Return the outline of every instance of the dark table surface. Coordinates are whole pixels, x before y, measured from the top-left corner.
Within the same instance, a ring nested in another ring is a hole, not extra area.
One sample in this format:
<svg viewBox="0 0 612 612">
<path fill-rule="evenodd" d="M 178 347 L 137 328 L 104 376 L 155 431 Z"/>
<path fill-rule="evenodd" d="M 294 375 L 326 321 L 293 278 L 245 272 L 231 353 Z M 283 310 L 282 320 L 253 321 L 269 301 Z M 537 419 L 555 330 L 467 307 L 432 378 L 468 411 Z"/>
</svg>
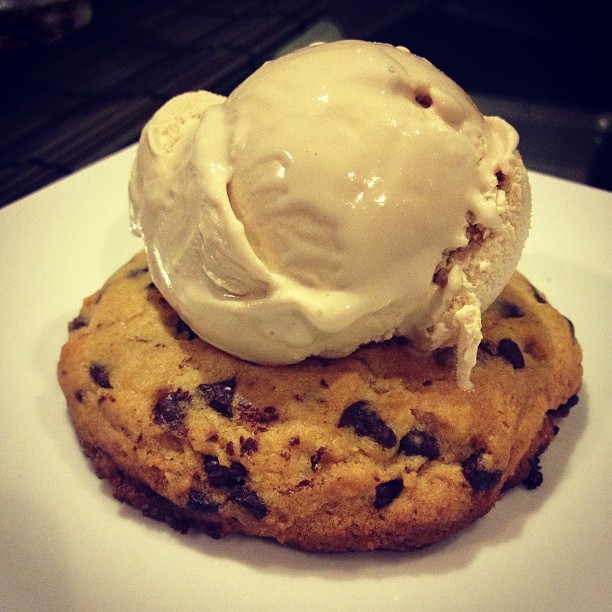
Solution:
<svg viewBox="0 0 612 612">
<path fill-rule="evenodd" d="M 339 35 L 402 44 L 429 58 L 471 93 L 486 114 L 500 114 L 514 124 L 522 135 L 521 148 L 529 168 L 610 190 L 610 142 L 612 110 L 604 64 L 598 65 L 610 44 L 592 33 L 593 19 L 588 18 L 583 31 L 566 15 L 541 15 L 520 0 L 514 8 L 514 21 L 490 8 L 490 4 L 471 0 L 460 2 L 407 2 L 402 8 L 372 15 L 371 2 L 332 2 L 308 0 L 212 0 L 142 1 L 94 0 L 92 22 L 54 43 L 0 51 L 0 207 L 136 141 L 143 124 L 164 101 L 186 90 L 204 88 L 225 95 L 280 47 L 316 24 L 334 24 Z"/>
</svg>

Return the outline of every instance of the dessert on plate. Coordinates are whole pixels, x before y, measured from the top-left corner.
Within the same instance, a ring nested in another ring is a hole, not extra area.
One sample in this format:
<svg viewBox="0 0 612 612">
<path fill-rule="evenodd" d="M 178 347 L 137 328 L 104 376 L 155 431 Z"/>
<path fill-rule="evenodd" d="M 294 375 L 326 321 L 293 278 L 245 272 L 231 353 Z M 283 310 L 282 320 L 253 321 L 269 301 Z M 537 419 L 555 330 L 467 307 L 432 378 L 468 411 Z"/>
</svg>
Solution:
<svg viewBox="0 0 612 612">
<path fill-rule="evenodd" d="M 143 130 L 129 186 L 132 231 L 144 240 L 144 248 L 83 303 L 60 356 L 58 375 L 80 443 L 99 476 L 110 480 L 116 497 L 183 531 L 193 528 L 217 537 L 236 532 L 269 538 L 301 549 L 328 551 L 419 548 L 450 536 L 490 510 L 506 489 L 522 482 L 532 489 L 541 481 L 538 459 L 557 431 L 554 419 L 576 403 L 581 380 L 581 352 L 571 324 L 516 270 L 528 232 L 532 199 L 515 129 L 498 117 L 484 117 L 460 87 L 425 60 L 402 48 L 356 40 L 314 45 L 266 63 L 226 98 L 206 91 L 190 92 L 172 99 L 157 112 Z"/>
</svg>

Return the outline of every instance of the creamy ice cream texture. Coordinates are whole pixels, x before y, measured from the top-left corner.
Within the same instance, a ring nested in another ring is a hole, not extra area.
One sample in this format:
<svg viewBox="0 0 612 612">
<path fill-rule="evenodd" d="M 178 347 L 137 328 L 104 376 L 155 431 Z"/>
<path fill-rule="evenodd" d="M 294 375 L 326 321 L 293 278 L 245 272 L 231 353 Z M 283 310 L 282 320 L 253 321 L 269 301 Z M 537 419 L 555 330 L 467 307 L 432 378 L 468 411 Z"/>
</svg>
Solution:
<svg viewBox="0 0 612 612">
<path fill-rule="evenodd" d="M 518 133 L 500 118 L 483 116 L 463 90 L 427 61 L 400 47 L 357 41 L 316 44 L 264 64 L 226 98 L 204 91 L 182 94 L 161 107 L 143 130 L 130 183 L 132 231 L 143 236 L 153 279 L 163 295 L 200 337 L 228 353 L 261 364 L 292 364 L 311 356 L 342 357 L 367 343 L 405 335 L 425 351 L 447 346 L 457 347 L 457 383 L 468 389 L 481 335 L 480 314 L 498 295 L 517 265 L 529 228 L 530 194 L 525 170 L 517 150 Z"/>
</svg>

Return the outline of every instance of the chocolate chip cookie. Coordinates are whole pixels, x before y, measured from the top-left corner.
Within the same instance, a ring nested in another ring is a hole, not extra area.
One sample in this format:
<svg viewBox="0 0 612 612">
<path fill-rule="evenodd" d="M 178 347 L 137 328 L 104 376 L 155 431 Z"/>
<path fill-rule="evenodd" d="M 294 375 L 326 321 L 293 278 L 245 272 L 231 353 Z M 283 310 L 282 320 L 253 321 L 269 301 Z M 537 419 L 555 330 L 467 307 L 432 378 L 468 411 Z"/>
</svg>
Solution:
<svg viewBox="0 0 612 612">
<path fill-rule="evenodd" d="M 556 433 L 556 416 L 565 416 L 576 402 L 581 380 L 581 351 L 572 327 L 521 274 L 515 273 L 505 290 L 483 316 L 483 338 L 473 373 L 474 391 L 462 391 L 455 383 L 455 355 L 451 348 L 425 354 L 401 339 L 365 346 L 341 360 L 311 358 L 297 365 L 269 367 L 247 363 L 215 349 L 195 336 L 154 287 L 142 252 L 113 275 L 97 293 L 86 299 L 79 315 L 69 325 L 69 338 L 62 350 L 57 373 L 79 441 L 100 477 L 110 480 L 116 497 L 183 532 L 193 528 L 215 537 L 236 533 L 272 538 L 284 544 L 307 550 L 330 551 L 419 548 L 450 536 L 489 511 L 507 488 L 522 483 L 533 489 L 542 481 L 538 458 Z"/>
</svg>

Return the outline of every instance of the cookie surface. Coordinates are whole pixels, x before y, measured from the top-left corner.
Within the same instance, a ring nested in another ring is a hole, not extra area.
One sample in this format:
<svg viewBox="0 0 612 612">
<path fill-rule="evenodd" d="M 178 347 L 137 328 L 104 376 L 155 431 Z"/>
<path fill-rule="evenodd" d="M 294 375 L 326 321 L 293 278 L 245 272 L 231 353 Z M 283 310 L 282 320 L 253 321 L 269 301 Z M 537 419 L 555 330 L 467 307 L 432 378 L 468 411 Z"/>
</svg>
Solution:
<svg viewBox="0 0 612 612">
<path fill-rule="evenodd" d="M 474 391 L 463 391 L 456 386 L 454 355 L 450 349 L 422 355 L 406 341 L 395 340 L 361 348 L 349 357 L 337 360 L 310 359 L 289 367 L 264 367 L 241 361 L 204 343 L 179 319 L 151 282 L 144 253 L 139 253 L 83 304 L 81 312 L 69 325 L 69 336 L 58 363 L 58 376 L 79 441 L 99 476 L 111 480 L 115 496 L 179 530 L 196 529 L 217 537 L 236 532 L 270 538 L 301 549 L 329 551 L 417 548 L 444 539 L 488 512 L 506 488 L 524 481 L 530 488 L 539 485 L 538 457 L 554 436 L 553 417 L 574 404 L 581 380 L 581 351 L 570 322 L 556 311 L 518 272 L 495 302 L 483 315 L 483 340 L 473 375 Z"/>
</svg>

